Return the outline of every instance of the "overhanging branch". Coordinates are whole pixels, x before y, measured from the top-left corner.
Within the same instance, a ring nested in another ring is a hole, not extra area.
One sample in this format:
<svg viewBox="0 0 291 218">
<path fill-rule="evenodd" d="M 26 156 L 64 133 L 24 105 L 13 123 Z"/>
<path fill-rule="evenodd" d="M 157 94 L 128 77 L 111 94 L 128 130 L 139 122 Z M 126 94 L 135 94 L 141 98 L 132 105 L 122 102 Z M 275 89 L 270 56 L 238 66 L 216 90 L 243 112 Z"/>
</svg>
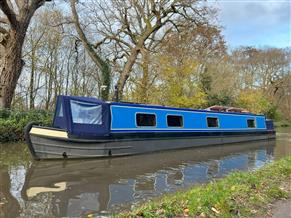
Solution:
<svg viewBox="0 0 291 218">
<path fill-rule="evenodd" d="M 6 16 L 11 26 L 11 27 L 15 29 L 17 26 L 18 22 L 16 18 L 16 15 L 12 8 L 9 7 L 6 0 L 1 0 L 0 3 L 0 8 L 2 11 Z"/>
</svg>

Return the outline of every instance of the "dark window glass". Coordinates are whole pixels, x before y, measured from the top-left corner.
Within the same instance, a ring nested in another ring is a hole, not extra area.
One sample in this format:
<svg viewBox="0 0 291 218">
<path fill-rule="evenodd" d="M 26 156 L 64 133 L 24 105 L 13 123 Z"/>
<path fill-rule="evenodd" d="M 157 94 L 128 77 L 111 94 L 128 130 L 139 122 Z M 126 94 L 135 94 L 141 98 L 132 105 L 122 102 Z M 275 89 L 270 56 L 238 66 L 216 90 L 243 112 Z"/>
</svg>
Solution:
<svg viewBox="0 0 291 218">
<path fill-rule="evenodd" d="M 167 123 L 168 127 L 182 127 L 183 125 L 183 117 L 181 116 L 172 115 L 168 115 L 167 118 Z"/>
<path fill-rule="evenodd" d="M 208 117 L 207 119 L 207 123 L 208 127 L 219 127 L 218 120 L 218 118 Z"/>
<path fill-rule="evenodd" d="M 156 126 L 156 116 L 153 114 L 145 114 L 140 113 L 136 114 L 137 127 L 138 126 Z"/>
<path fill-rule="evenodd" d="M 255 128 L 255 120 L 253 119 L 248 119 L 247 122 L 248 128 Z"/>
</svg>

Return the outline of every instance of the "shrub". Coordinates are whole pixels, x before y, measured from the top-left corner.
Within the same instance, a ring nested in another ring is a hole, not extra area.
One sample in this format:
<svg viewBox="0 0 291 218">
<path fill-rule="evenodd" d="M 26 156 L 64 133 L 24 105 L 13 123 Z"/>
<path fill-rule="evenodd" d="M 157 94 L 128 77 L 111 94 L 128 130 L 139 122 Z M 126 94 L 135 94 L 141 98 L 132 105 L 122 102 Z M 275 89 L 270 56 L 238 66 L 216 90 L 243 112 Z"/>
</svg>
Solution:
<svg viewBox="0 0 291 218">
<path fill-rule="evenodd" d="M 266 116 L 267 118 L 272 119 L 278 121 L 282 119 L 282 115 L 278 109 L 279 108 L 275 105 L 271 103 L 270 103 L 268 107 L 263 112 Z"/>
<path fill-rule="evenodd" d="M 278 121 L 274 123 L 275 125 L 275 127 L 291 127 L 291 118 L 288 119 L 279 121 Z"/>
<path fill-rule="evenodd" d="M 32 121 L 40 122 L 44 125 L 51 125 L 52 121 L 52 113 L 44 110 L 21 111 L 4 109 L 0 109 L 0 143 L 8 142 L 11 141 L 15 141 L 24 140 L 24 128 L 26 124 Z"/>
<path fill-rule="evenodd" d="M 229 93 L 225 92 L 220 92 L 218 93 L 212 93 L 207 96 L 207 107 L 215 105 L 228 106 L 234 106 L 234 102 L 233 98 Z"/>
<path fill-rule="evenodd" d="M 266 115 L 267 118 L 272 119 L 278 121 L 282 119 L 282 115 L 279 110 L 277 106 L 269 99 L 264 95 L 263 91 L 259 90 L 244 90 L 240 92 L 240 93 L 237 97 L 235 103 L 238 106 L 246 109 L 253 113 L 262 114 Z"/>
</svg>

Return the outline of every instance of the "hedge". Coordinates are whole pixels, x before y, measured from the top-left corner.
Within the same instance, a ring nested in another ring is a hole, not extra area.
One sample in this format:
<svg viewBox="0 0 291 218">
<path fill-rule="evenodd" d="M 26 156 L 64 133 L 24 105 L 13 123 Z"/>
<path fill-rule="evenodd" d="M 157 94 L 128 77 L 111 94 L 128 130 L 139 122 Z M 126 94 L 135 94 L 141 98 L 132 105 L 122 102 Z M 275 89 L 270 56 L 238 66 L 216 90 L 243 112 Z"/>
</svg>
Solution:
<svg viewBox="0 0 291 218">
<path fill-rule="evenodd" d="M 4 109 L 0 109 L 0 143 L 10 142 L 24 140 L 24 128 L 26 124 L 32 121 L 40 122 L 41 123 L 45 125 L 51 125 L 52 121 L 53 113 L 48 111 L 43 110 L 39 110 L 21 111 Z"/>
</svg>

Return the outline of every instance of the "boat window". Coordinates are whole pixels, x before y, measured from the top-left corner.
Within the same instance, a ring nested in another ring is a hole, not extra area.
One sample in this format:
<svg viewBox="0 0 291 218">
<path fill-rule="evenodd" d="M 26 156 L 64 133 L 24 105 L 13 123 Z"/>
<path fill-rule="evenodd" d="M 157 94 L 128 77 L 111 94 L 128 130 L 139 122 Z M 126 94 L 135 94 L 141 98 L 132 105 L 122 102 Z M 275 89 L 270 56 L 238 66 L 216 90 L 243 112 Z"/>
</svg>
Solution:
<svg viewBox="0 0 291 218">
<path fill-rule="evenodd" d="M 212 117 L 207 117 L 207 123 L 208 127 L 219 127 L 219 125 L 218 118 Z"/>
<path fill-rule="evenodd" d="M 256 127 L 255 122 L 255 120 L 253 119 L 249 119 L 248 118 L 247 123 L 248 128 L 255 128 Z"/>
<path fill-rule="evenodd" d="M 183 118 L 182 116 L 174 115 L 167 115 L 167 123 L 168 127 L 182 127 L 183 125 Z"/>
<path fill-rule="evenodd" d="M 136 120 L 137 126 L 156 126 L 156 116 L 155 114 L 151 114 L 137 113 L 136 116 Z"/>
<path fill-rule="evenodd" d="M 102 105 L 98 105 L 90 103 L 83 102 L 72 100 L 71 99 L 70 104 L 72 113 L 72 117 L 73 123 L 84 124 L 90 124 L 101 125 L 102 123 Z"/>
<path fill-rule="evenodd" d="M 58 117 L 63 117 L 63 107 L 61 102 L 60 101 L 58 108 L 57 109 L 57 113 L 56 113 Z"/>
</svg>

